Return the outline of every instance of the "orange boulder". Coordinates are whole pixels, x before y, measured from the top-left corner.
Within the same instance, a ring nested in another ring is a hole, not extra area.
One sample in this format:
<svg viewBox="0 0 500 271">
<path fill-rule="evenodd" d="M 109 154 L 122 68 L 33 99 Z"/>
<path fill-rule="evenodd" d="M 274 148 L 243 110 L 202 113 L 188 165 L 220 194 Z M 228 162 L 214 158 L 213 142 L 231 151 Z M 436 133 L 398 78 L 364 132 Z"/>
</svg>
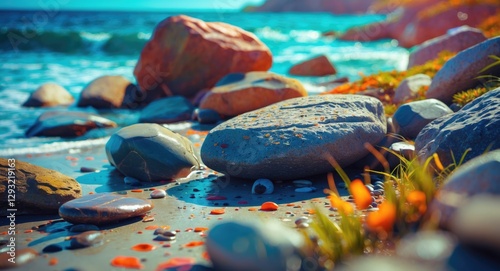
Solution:
<svg viewBox="0 0 500 271">
<path fill-rule="evenodd" d="M 143 99 L 138 93 L 136 86 L 123 76 L 103 76 L 95 79 L 86 86 L 81 93 L 77 106 L 80 107 L 84 107 L 91 106 L 98 109 L 123 108 L 133 108 L 138 106 Z M 135 96 L 135 105 L 133 100 L 133 98 Z"/>
<path fill-rule="evenodd" d="M 217 81 L 229 73 L 256 71 L 266 71 L 272 66 L 272 55 L 268 47 L 264 44 L 253 34 L 235 26 L 219 22 L 206 22 L 183 15 L 168 18 L 158 24 L 151 38 L 144 47 L 134 71 L 139 87 L 145 92 L 148 101 L 165 96 L 179 95 L 187 97 L 193 97 L 201 90 L 214 87 Z"/>
<path fill-rule="evenodd" d="M 66 106 L 72 104 L 74 100 L 73 96 L 69 93 L 66 89 L 59 85 L 54 83 L 46 83 L 41 86 L 34 92 L 30 96 L 23 106 L 28 107 L 43 107 Z"/>
<path fill-rule="evenodd" d="M 336 70 L 335 68 L 326 56 L 322 55 L 306 61 L 297 64 L 291 67 L 288 73 L 292 75 L 305 76 L 323 76 L 336 74 Z"/>
<path fill-rule="evenodd" d="M 268 72 L 250 72 L 245 74 L 239 73 L 230 74 L 222 79 L 215 88 L 208 92 L 201 102 L 200 109 L 212 109 L 225 116 L 234 116 L 254 110 L 288 99 L 307 96 L 307 92 L 303 86 L 299 81 L 272 73 Z"/>
</svg>

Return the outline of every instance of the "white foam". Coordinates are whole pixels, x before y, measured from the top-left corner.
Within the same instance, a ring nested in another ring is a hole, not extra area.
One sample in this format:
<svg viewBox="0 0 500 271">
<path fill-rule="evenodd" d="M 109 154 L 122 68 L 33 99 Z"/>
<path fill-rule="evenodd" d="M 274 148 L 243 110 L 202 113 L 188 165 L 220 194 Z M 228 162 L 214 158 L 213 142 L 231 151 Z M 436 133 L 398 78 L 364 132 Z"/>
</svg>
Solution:
<svg viewBox="0 0 500 271">
<path fill-rule="evenodd" d="M 8 157 L 25 155 L 30 154 L 38 154 L 55 153 L 59 152 L 68 151 L 75 149 L 81 150 L 82 149 L 89 149 L 104 146 L 109 139 L 109 136 L 104 138 L 94 139 L 90 139 L 79 141 L 57 142 L 43 144 L 33 147 L 0 149 L 0 157 Z M 19 139 L 22 140 L 27 140 L 25 139 Z"/>
</svg>

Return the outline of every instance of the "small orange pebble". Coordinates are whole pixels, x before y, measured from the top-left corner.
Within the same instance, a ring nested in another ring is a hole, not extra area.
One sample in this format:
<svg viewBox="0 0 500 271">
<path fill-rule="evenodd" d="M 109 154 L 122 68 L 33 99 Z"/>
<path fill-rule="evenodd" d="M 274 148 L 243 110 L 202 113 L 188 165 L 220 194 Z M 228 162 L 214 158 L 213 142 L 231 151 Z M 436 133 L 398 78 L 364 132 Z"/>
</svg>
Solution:
<svg viewBox="0 0 500 271">
<path fill-rule="evenodd" d="M 151 222 L 155 220 L 155 217 L 153 216 L 145 216 L 142 221 L 143 222 Z"/>
<path fill-rule="evenodd" d="M 193 144 L 193 146 L 198 148 L 199 147 L 202 145 L 198 142 L 197 142 Z"/>
<path fill-rule="evenodd" d="M 32 238 L 26 238 L 25 240 L 26 242 L 30 242 L 34 239 Z"/>
<path fill-rule="evenodd" d="M 203 232 L 208 230 L 208 228 L 206 227 L 196 227 L 194 230 L 194 232 Z"/>
<path fill-rule="evenodd" d="M 132 189 L 131 192 L 138 193 L 140 193 L 144 191 L 141 189 Z"/>
<path fill-rule="evenodd" d="M 52 266 L 57 265 L 59 261 L 57 258 L 51 258 L 49 261 L 49 265 Z"/>
<path fill-rule="evenodd" d="M 137 251 L 144 252 L 148 252 L 153 250 L 157 248 L 156 247 L 150 244 L 145 243 L 141 243 L 141 244 L 134 245 L 131 249 Z"/>
<path fill-rule="evenodd" d="M 308 209 L 307 212 L 309 214 L 314 214 L 317 212 L 313 209 Z"/>
<path fill-rule="evenodd" d="M 254 207 L 252 207 L 247 210 L 249 211 L 257 211 L 258 209 Z"/>
<path fill-rule="evenodd" d="M 371 196 L 370 192 L 368 189 L 360 179 L 356 179 L 351 182 L 351 183 L 349 187 L 350 191 L 353 196 L 355 204 L 358 210 L 363 210 L 369 207 L 373 200 Z"/>
<path fill-rule="evenodd" d="M 86 157 L 85 160 L 92 161 L 90 160 L 94 160 L 94 157 Z"/>
<path fill-rule="evenodd" d="M 31 233 L 34 231 L 30 229 L 31 230 L 25 230 L 24 233 Z"/>
<path fill-rule="evenodd" d="M 144 268 L 140 261 L 137 257 L 127 256 L 117 256 L 111 260 L 111 265 L 117 267 L 127 268 L 140 269 Z"/>
<path fill-rule="evenodd" d="M 221 215 L 225 213 L 225 209 L 214 209 L 212 210 L 211 210 L 210 214 L 213 215 Z"/>
<path fill-rule="evenodd" d="M 289 203 L 285 205 L 289 207 L 295 206 L 295 204 L 293 203 Z"/>
<path fill-rule="evenodd" d="M 138 231 L 137 234 L 143 234 L 143 232 L 142 231 Z"/>
<path fill-rule="evenodd" d="M 150 225 L 144 228 L 147 230 L 155 230 L 159 228 L 159 226 L 157 225 Z"/>
<path fill-rule="evenodd" d="M 161 263 L 156 267 L 155 271 L 159 271 L 170 270 L 180 266 L 184 266 L 182 270 L 189 270 L 192 268 L 186 268 L 190 265 L 192 265 L 196 262 L 194 258 L 187 258 L 189 257 L 184 258 L 176 257 L 178 258 L 173 258 L 163 263 Z"/>
<path fill-rule="evenodd" d="M 186 227 L 185 232 L 189 232 L 193 231 L 193 228 L 187 228 Z"/>
<path fill-rule="evenodd" d="M 273 202 L 264 202 L 261 206 L 260 210 L 265 211 L 275 211 L 279 209 L 279 208 L 278 204 L 277 204 Z"/>
<path fill-rule="evenodd" d="M 183 246 L 187 248 L 201 246 L 205 244 L 205 242 L 203 241 L 192 241 L 188 243 Z"/>
<path fill-rule="evenodd" d="M 90 195 L 94 194 L 94 192 L 90 191 L 92 192 L 87 193 Z"/>
</svg>

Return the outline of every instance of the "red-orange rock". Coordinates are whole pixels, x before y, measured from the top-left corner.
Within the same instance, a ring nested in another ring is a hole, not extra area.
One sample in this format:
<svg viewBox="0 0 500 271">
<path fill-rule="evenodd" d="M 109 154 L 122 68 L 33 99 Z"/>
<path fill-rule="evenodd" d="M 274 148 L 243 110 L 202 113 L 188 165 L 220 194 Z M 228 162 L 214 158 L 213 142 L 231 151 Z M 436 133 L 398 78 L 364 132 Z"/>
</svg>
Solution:
<svg viewBox="0 0 500 271">
<path fill-rule="evenodd" d="M 447 32 L 446 34 L 427 41 L 415 48 L 415 50 L 410 54 L 408 68 L 419 65 L 421 65 L 430 60 L 437 58 L 439 53 L 443 51 L 455 52 L 459 52 L 486 40 L 486 38 L 481 30 L 467 26 L 463 26 Z"/>
<path fill-rule="evenodd" d="M 288 73 L 292 75 L 305 76 L 323 76 L 336 74 L 336 70 L 335 68 L 326 56 L 322 55 L 305 61 L 297 64 L 291 67 Z"/>
<path fill-rule="evenodd" d="M 288 99 L 307 96 L 307 92 L 299 81 L 272 73 L 268 72 L 250 72 L 245 74 L 239 73 L 230 74 L 217 83 L 216 87 L 206 94 L 200 104 L 200 109 L 212 109 L 225 116 L 234 116 L 254 110 Z"/>
<path fill-rule="evenodd" d="M 87 85 L 81 93 L 77 106 L 82 107 L 91 106 L 99 109 L 122 108 L 122 107 L 129 108 L 134 108 L 139 106 L 143 101 L 143 97 L 137 91 L 136 86 L 123 76 L 103 76 L 95 79 Z"/>
<path fill-rule="evenodd" d="M 451 4 L 445 0 L 423 0 L 407 3 L 393 14 L 388 21 L 379 22 L 366 26 L 349 30 L 339 38 L 346 40 L 368 41 L 388 38 L 398 40 L 400 46 L 407 47 L 411 47 L 422 43 L 428 40 L 445 34 L 449 29 L 464 25 L 468 25 L 474 27 L 479 25 L 486 18 L 495 14 L 500 10 L 500 3 L 493 3 L 463 4 L 465 3 Z M 389 7 L 388 10 L 392 9 L 394 7 Z"/>
<path fill-rule="evenodd" d="M 47 83 L 42 85 L 34 92 L 30 96 L 23 106 L 28 107 L 43 107 L 66 106 L 72 104 L 74 100 L 73 96 L 69 93 L 66 89 L 59 85 L 54 83 Z"/>
<path fill-rule="evenodd" d="M 230 73 L 256 71 L 266 71 L 272 66 L 272 55 L 268 47 L 264 44 L 254 35 L 235 26 L 219 22 L 206 22 L 183 15 L 168 18 L 158 24 L 151 38 L 145 46 L 134 70 L 134 74 L 141 89 L 145 92 L 147 100 L 151 101 L 159 97 L 177 95 L 192 97 L 202 90 L 212 88 L 221 78 Z"/>
</svg>

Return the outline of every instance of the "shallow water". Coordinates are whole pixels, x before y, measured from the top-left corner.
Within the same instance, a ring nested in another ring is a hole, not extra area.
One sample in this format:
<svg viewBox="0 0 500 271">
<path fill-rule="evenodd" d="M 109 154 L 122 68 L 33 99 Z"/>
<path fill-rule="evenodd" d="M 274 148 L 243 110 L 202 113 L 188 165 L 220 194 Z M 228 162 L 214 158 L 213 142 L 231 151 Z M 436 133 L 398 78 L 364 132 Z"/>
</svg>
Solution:
<svg viewBox="0 0 500 271">
<path fill-rule="evenodd" d="M 132 72 L 143 45 L 151 35 L 156 24 L 167 17 L 179 13 L 81 12 L 55 12 L 43 17 L 40 11 L 23 12 L 0 11 L 0 101 L 0 156 L 22 155 L 29 153 L 40 153 L 103 145 L 106 140 L 93 135 L 71 140 L 56 138 L 24 138 L 24 132 L 42 112 L 53 109 L 27 109 L 20 106 L 39 85 L 48 82 L 55 82 L 65 87 L 77 98 L 82 89 L 92 80 L 103 75 L 122 75 L 135 82 Z M 381 70 L 402 69 L 406 68 L 408 51 L 390 40 L 365 43 L 341 41 L 334 38 L 322 37 L 321 33 L 331 30 L 344 31 L 350 27 L 384 19 L 383 15 L 334 15 L 325 13 L 311 14 L 288 13 L 272 14 L 219 12 L 221 13 L 188 13 L 188 15 L 208 21 L 221 21 L 236 25 L 257 35 L 271 50 L 274 57 L 273 72 L 285 74 L 291 65 L 320 54 L 326 54 L 338 69 L 338 76 L 319 78 L 299 77 L 311 94 L 322 92 L 325 88 L 314 84 L 345 76 L 354 79 L 358 78 L 360 73 L 368 74 Z M 133 123 L 138 115 L 125 109 L 101 114 L 116 121 L 122 126 Z M 82 111 L 82 109 L 70 108 L 70 110 Z M 83 109 L 89 112 L 97 112 L 91 109 Z"/>
</svg>

